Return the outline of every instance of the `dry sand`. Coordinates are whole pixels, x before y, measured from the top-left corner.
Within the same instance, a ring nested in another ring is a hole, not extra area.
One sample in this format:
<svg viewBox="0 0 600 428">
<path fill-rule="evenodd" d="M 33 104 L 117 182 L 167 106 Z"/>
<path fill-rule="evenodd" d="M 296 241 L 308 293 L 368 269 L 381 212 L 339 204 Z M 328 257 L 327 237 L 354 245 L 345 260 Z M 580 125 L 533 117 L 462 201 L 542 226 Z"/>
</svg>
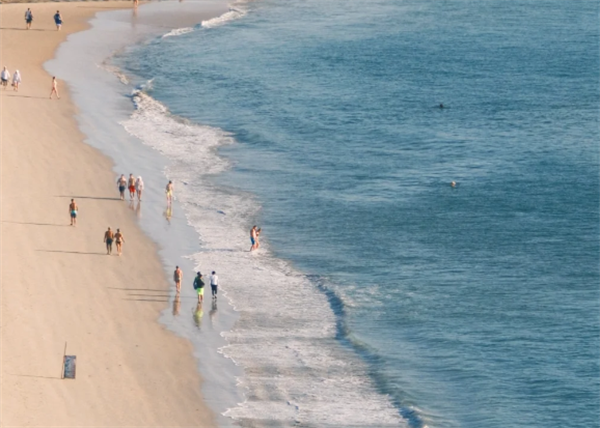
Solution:
<svg viewBox="0 0 600 428">
<path fill-rule="evenodd" d="M 214 426 L 213 416 L 201 400 L 200 381 L 190 344 L 166 331 L 156 320 L 167 304 L 169 283 L 165 277 L 154 245 L 139 229 L 127 202 L 119 202 L 110 160 L 86 144 L 74 118 L 75 109 L 63 82 L 59 80 L 60 100 L 49 100 L 52 79 L 41 67 L 68 33 L 82 30 L 97 11 L 131 6 L 123 2 L 4 4 L 0 7 L 1 65 L 20 70 L 23 82 L 19 92 L 0 90 L 1 174 L 1 310 L 0 331 L 1 381 L 0 426 Z M 123 257 L 107 256 L 102 239 L 107 226 L 122 229 L 126 240 Z M 68 354 L 77 355 L 77 380 L 60 380 L 60 373 L 65 340 L 68 344 Z M 75 198 L 80 209 L 77 227 L 70 227 L 68 207 L 71 196 Z M 23 15 L 29 5 L 34 13 L 33 29 L 26 31 Z M 56 31 L 52 17 L 59 8 L 65 23 L 61 32 Z"/>
</svg>

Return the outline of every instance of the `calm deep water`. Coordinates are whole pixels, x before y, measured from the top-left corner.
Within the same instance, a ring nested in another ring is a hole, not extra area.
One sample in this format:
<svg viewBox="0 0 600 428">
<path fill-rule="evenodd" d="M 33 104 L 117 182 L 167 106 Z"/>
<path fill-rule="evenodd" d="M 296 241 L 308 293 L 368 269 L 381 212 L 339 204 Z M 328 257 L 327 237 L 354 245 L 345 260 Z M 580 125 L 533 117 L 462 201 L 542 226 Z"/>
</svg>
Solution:
<svg viewBox="0 0 600 428">
<path fill-rule="evenodd" d="M 599 4 L 594 1 L 530 1 L 262 0 L 235 4 L 231 20 L 131 47 L 114 60 L 125 72 L 142 82 L 151 80 L 147 94 L 189 123 L 230 132 L 235 142 L 218 150 L 232 166 L 209 180 L 215 193 L 250 195 L 250 219 L 239 215 L 240 227 L 259 223 L 269 250 L 262 254 L 266 268 L 281 259 L 311 282 L 313 293 L 324 295 L 335 323 L 335 342 L 365 364 L 362 375 L 410 426 L 482 428 L 533 427 L 591 427 L 599 424 L 599 114 Z M 302 420 L 300 426 L 351 426 L 358 418 L 350 411 L 335 422 Z M 299 325 L 312 308 L 298 297 L 294 318 Z M 260 304 L 273 306 L 277 296 L 266 296 Z M 280 293 L 285 296 L 291 289 L 281 282 Z M 241 424 L 253 425 L 249 412 Z M 359 426 L 380 426 L 366 421 Z"/>
</svg>

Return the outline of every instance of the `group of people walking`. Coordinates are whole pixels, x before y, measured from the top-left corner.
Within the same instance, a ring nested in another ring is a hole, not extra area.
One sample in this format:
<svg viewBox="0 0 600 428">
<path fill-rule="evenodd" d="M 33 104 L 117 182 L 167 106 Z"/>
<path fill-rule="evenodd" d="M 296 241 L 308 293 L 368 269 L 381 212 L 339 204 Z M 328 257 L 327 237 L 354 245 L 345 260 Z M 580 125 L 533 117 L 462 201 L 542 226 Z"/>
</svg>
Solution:
<svg viewBox="0 0 600 428">
<path fill-rule="evenodd" d="M 29 7 L 25 13 L 24 17 L 26 24 L 26 29 L 31 29 L 31 28 L 33 21 L 33 13 Z M 59 10 L 58 12 L 58 9 L 53 17 L 58 32 L 60 30 L 63 22 L 62 17 Z"/>
<path fill-rule="evenodd" d="M 130 196 L 130 200 L 133 201 L 136 195 L 140 202 L 144 188 L 144 183 L 141 175 L 136 178 L 131 173 L 128 178 L 122 173 L 116 182 L 119 191 L 121 200 L 125 200 L 125 191 L 129 190 Z M 116 245 L 117 255 L 122 256 L 122 247 L 125 240 L 123 233 L 117 228 L 115 233 L 109 226 L 104 234 L 103 242 L 106 244 L 107 255 L 112 255 L 113 243 Z M 198 295 L 198 305 L 201 306 L 203 302 L 205 282 L 202 273 L 198 271 L 193 283 L 193 287 Z M 250 234 L 251 246 L 250 251 L 258 249 L 260 245 L 259 238 L 261 231 L 256 225 L 251 228 Z M 70 226 L 76 226 L 79 207 L 75 199 L 71 199 L 69 206 Z M 213 302 L 216 302 L 218 291 L 219 279 L 216 271 L 212 271 L 210 278 L 210 285 Z M 173 276 L 178 296 L 180 294 L 183 277 L 183 273 L 180 267 L 176 266 Z M 165 188 L 165 192 L 167 196 L 167 206 L 171 206 L 173 195 L 173 182 L 169 181 Z"/>
<path fill-rule="evenodd" d="M 202 304 L 203 300 L 205 283 L 202 273 L 198 271 L 193 283 L 193 287 L 196 292 L 198 296 L 198 303 Z M 219 280 L 218 276 L 214 270 L 210 277 L 210 282 L 212 298 L 215 302 L 217 299 Z M 177 294 L 179 294 L 181 289 L 181 285 L 183 278 L 183 273 L 180 267 L 176 266 L 173 277 L 176 287 Z"/>
<path fill-rule="evenodd" d="M 117 186 L 119 190 L 120 194 L 120 199 L 123 200 L 125 199 L 125 191 L 128 190 L 130 195 L 130 200 L 133 200 L 137 193 L 137 201 L 141 201 L 142 194 L 144 189 L 144 183 L 141 175 L 136 178 L 131 173 L 128 179 L 123 173 L 117 180 Z"/>
<path fill-rule="evenodd" d="M 5 65 L 0 73 L 0 77 L 1 83 L 5 91 L 11 78 L 11 74 Z M 12 76 L 12 84 L 14 92 L 19 90 L 19 86 L 21 82 L 21 75 L 19 70 L 16 70 Z"/>
</svg>

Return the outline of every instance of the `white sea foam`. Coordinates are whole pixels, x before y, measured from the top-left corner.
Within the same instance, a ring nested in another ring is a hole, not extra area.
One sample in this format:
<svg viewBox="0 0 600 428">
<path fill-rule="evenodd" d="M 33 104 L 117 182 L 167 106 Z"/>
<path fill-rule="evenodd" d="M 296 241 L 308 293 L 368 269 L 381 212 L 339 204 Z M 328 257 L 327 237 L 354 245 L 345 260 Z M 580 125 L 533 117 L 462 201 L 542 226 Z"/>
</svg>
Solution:
<svg viewBox="0 0 600 428">
<path fill-rule="evenodd" d="M 126 75 L 122 73 L 122 72 L 119 68 L 108 63 L 108 61 L 107 60 L 98 65 L 97 63 L 97 67 L 102 69 L 116 76 L 122 84 L 126 85 L 130 83 Z"/>
<path fill-rule="evenodd" d="M 189 33 L 194 31 L 194 27 L 183 27 L 185 28 L 181 28 L 175 29 L 163 35 L 162 38 L 172 37 L 174 36 L 178 36 Z"/>
<path fill-rule="evenodd" d="M 217 17 L 208 20 L 202 21 L 201 26 L 204 28 L 212 28 L 223 25 L 231 21 L 239 19 L 246 15 L 247 11 L 243 6 L 245 2 L 242 1 L 235 3 L 235 7 L 230 6 L 229 11 Z"/>
<path fill-rule="evenodd" d="M 326 297 L 308 278 L 292 268 L 287 262 L 272 257 L 266 241 L 258 252 L 249 253 L 248 229 L 251 225 L 248 220 L 256 215 L 258 208 L 251 195 L 217 187 L 211 177 L 230 168 L 229 162 L 218 155 L 216 149 L 221 145 L 234 143 L 233 136 L 217 128 L 196 125 L 171 115 L 165 107 L 142 91 L 133 94 L 136 109 L 130 118 L 122 124 L 127 131 L 166 156 L 170 161 L 165 173 L 175 184 L 175 193 L 185 212 L 188 223 L 197 231 L 201 241 L 202 251 L 188 256 L 195 261 L 197 269 L 218 272 L 223 292 L 241 316 L 233 329 L 221 333 L 228 344 L 220 349 L 221 354 L 243 368 L 245 374 L 237 380 L 247 400 L 223 413 L 244 426 L 319 426 L 328 427 L 367 426 L 371 427 L 406 426 L 387 396 L 378 393 L 368 375 L 363 361 L 336 340 L 337 320 Z M 268 227 L 264 227 L 264 234 L 268 236 Z"/>
</svg>

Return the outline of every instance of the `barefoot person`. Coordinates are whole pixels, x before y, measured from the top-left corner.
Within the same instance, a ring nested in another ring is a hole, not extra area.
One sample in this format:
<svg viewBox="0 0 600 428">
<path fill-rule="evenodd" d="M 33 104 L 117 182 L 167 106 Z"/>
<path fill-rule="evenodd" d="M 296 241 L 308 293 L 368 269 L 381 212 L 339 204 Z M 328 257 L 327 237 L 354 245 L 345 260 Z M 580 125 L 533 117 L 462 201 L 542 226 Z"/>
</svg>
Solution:
<svg viewBox="0 0 600 428">
<path fill-rule="evenodd" d="M 197 275 L 194 280 L 193 286 L 196 291 L 198 295 L 198 302 L 199 306 L 203 302 L 204 288 L 205 284 L 202 278 L 202 276 L 201 272 L 198 272 Z"/>
<path fill-rule="evenodd" d="M 257 250 L 260 246 L 260 238 L 261 230 L 259 227 L 256 232 L 256 248 Z"/>
<path fill-rule="evenodd" d="M 180 270 L 179 266 L 176 266 L 176 268 L 174 272 L 174 280 L 176 287 L 177 292 L 179 293 L 181 288 L 181 283 L 183 274 L 181 268 Z"/>
<path fill-rule="evenodd" d="M 117 185 L 120 193 L 120 199 L 123 200 L 124 200 L 124 194 L 126 187 L 127 183 L 127 179 L 125 177 L 123 173 L 118 179 L 117 181 Z"/>
<path fill-rule="evenodd" d="M 71 199 L 71 203 L 69 205 L 69 210 L 71 222 L 70 225 L 72 226 L 76 226 L 77 220 L 78 206 L 74 200 L 75 199 Z"/>
<path fill-rule="evenodd" d="M 13 76 L 12 83 L 13 89 L 14 91 L 18 91 L 19 90 L 19 86 L 21 82 L 21 76 L 19 70 L 16 70 Z"/>
<path fill-rule="evenodd" d="M 1 85 L 2 85 L 4 89 L 6 89 L 10 78 L 10 73 L 6 67 L 7 66 L 5 66 L 0 74 Z"/>
<path fill-rule="evenodd" d="M 259 237 L 261 230 L 262 229 L 257 229 L 257 225 L 254 225 L 251 230 L 250 233 L 251 247 L 250 251 L 252 251 L 258 248 L 259 246 Z"/>
<path fill-rule="evenodd" d="M 173 193 L 173 184 L 170 180 L 166 186 L 165 190 L 167 201 L 167 203 L 170 205 L 172 203 Z"/>
<path fill-rule="evenodd" d="M 62 18 L 59 11 L 57 10 L 56 14 L 54 15 L 54 19 L 58 32 L 61 28 L 62 22 Z"/>
<path fill-rule="evenodd" d="M 32 24 L 33 18 L 33 14 L 29 7 L 25 13 L 26 29 L 30 29 Z"/>
<path fill-rule="evenodd" d="M 217 299 L 218 285 L 218 277 L 215 271 L 212 271 L 212 274 L 210 280 L 211 290 L 212 294 L 212 298 L 216 300 Z"/>
<path fill-rule="evenodd" d="M 144 183 L 141 176 L 138 176 L 136 182 L 135 181 L 135 186 L 137 193 L 138 201 L 141 201 L 142 194 L 144 187 Z"/>
<path fill-rule="evenodd" d="M 120 229 L 117 229 L 117 231 L 114 236 L 116 246 L 118 254 L 118 256 L 121 256 L 122 252 L 122 244 L 125 242 L 123 234 L 120 231 Z"/>
<path fill-rule="evenodd" d="M 136 189 L 135 184 L 136 181 L 134 176 L 132 175 L 134 174 L 130 174 L 128 181 L 128 187 L 130 195 L 130 200 L 133 200 L 134 198 Z"/>
<path fill-rule="evenodd" d="M 57 87 L 57 81 L 55 76 L 53 76 L 52 81 L 52 88 L 50 96 L 50 99 L 52 99 L 52 95 L 56 93 L 57 99 L 61 99 L 60 98 Z"/>
<path fill-rule="evenodd" d="M 107 251 L 107 255 L 111 255 L 112 251 L 112 245 L 114 237 L 114 235 L 110 227 L 107 228 L 109 229 L 105 232 L 104 237 L 104 241 L 106 244 Z"/>
</svg>

